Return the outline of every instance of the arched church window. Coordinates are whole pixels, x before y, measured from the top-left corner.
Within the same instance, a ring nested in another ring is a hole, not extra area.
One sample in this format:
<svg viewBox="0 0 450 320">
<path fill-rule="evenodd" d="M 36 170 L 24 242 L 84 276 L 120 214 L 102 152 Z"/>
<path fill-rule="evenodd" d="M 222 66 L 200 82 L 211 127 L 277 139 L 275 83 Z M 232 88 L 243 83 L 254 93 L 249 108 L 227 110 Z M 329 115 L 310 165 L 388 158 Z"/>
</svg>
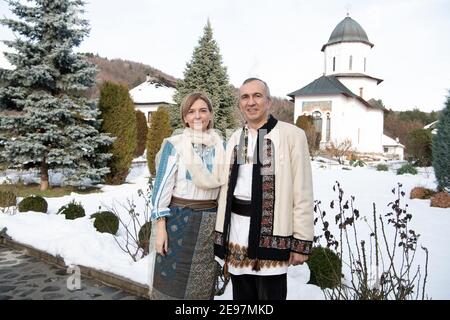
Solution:
<svg viewBox="0 0 450 320">
<path fill-rule="evenodd" d="M 364 59 L 364 72 L 366 72 L 366 56 Z"/>
<path fill-rule="evenodd" d="M 328 142 L 330 141 L 331 131 L 330 133 L 331 123 L 331 117 L 330 113 L 327 113 L 326 124 L 326 141 Z"/>
<path fill-rule="evenodd" d="M 321 133 L 322 131 L 322 116 L 321 112 L 317 111 L 316 111 L 312 113 L 313 119 L 313 121 L 315 128 L 316 133 Z"/>
<path fill-rule="evenodd" d="M 352 55 L 350 55 L 349 60 L 349 70 L 352 70 Z"/>
<path fill-rule="evenodd" d="M 333 57 L 333 71 L 335 71 L 336 63 L 336 57 Z"/>
</svg>

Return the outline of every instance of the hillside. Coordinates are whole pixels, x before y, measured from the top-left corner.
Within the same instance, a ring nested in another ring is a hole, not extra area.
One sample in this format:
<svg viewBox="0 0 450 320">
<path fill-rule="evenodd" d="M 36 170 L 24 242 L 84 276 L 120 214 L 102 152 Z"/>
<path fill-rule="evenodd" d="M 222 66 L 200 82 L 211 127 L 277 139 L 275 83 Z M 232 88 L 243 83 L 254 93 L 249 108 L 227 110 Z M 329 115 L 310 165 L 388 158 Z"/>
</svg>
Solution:
<svg viewBox="0 0 450 320">
<path fill-rule="evenodd" d="M 87 96 L 92 99 L 99 98 L 99 86 L 105 81 L 110 81 L 127 85 L 130 89 L 140 84 L 146 79 L 146 75 L 148 74 L 152 77 L 157 79 L 163 84 L 170 87 L 175 87 L 178 79 L 155 68 L 144 64 L 127 60 L 117 59 L 109 59 L 88 53 L 86 56 L 89 61 L 97 66 L 99 71 L 97 75 L 97 86 L 88 91 Z M 293 108 L 294 104 L 289 100 L 275 97 L 273 97 L 272 113 L 277 119 L 288 122 L 293 123 Z"/>
<path fill-rule="evenodd" d="M 146 79 L 146 75 L 148 74 L 152 77 L 158 79 L 161 83 L 171 87 L 175 87 L 177 79 L 176 78 L 148 65 L 127 60 L 117 59 L 110 59 L 112 60 L 91 54 L 86 54 L 87 60 L 94 64 L 97 66 L 99 71 L 97 75 L 97 86 L 88 91 L 88 98 L 97 98 L 99 95 L 99 86 L 105 81 L 110 81 L 127 85 L 130 89 L 140 84 Z"/>
</svg>

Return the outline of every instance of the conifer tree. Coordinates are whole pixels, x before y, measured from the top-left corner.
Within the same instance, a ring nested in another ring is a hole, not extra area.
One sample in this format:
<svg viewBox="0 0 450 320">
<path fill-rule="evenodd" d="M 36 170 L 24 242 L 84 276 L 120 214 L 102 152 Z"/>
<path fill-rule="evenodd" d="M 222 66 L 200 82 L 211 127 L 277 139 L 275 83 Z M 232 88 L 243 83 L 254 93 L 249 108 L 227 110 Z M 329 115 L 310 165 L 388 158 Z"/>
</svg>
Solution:
<svg viewBox="0 0 450 320">
<path fill-rule="evenodd" d="M 213 38 L 213 32 L 209 19 L 204 29 L 203 35 L 200 39 L 198 45 L 194 50 L 191 61 L 187 64 L 184 73 L 184 79 L 177 82 L 177 90 L 174 96 L 176 106 L 172 107 L 170 114 L 172 128 L 179 128 L 183 126 L 180 120 L 180 106 L 183 99 L 186 95 L 194 91 L 201 91 L 205 93 L 211 101 L 214 109 L 214 128 L 218 129 L 224 134 L 226 129 L 234 128 L 236 124 L 234 109 L 236 105 L 236 96 L 233 88 L 229 83 L 226 67 L 222 66 L 222 60 L 217 43 Z"/>
<path fill-rule="evenodd" d="M 146 118 L 144 113 L 137 109 L 135 113 L 136 117 L 137 139 L 137 143 L 136 148 L 134 154 L 135 158 L 143 155 L 146 147 L 146 143 L 148 131 L 148 127 Z"/>
<path fill-rule="evenodd" d="M 166 107 L 159 107 L 157 111 L 152 114 L 151 120 L 150 127 L 148 131 L 147 142 L 147 162 L 150 173 L 153 175 L 156 173 L 155 163 L 155 159 L 156 155 L 160 149 L 162 144 L 163 140 L 171 135 L 172 129 L 170 124 L 169 113 Z"/>
<path fill-rule="evenodd" d="M 444 108 L 441 114 L 436 128 L 438 133 L 433 137 L 432 144 L 432 151 L 433 159 L 432 163 L 437 181 L 439 190 L 450 192 L 450 122 L 450 90 Z"/>
<path fill-rule="evenodd" d="M 103 120 L 101 128 L 102 132 L 111 134 L 116 139 L 108 151 L 112 153 L 112 157 L 108 164 L 111 171 L 106 178 L 106 182 L 112 184 L 120 184 L 124 183 L 129 171 L 136 147 L 137 143 L 137 137 L 136 120 L 134 104 L 129 94 L 128 88 L 124 85 L 106 81 L 102 84 L 100 92 L 99 108 L 101 112 L 101 116 Z"/>
<path fill-rule="evenodd" d="M 83 97 L 83 92 L 95 84 L 96 68 L 86 61 L 82 54 L 73 53 L 73 48 L 78 46 L 89 31 L 88 22 L 80 17 L 83 12 L 83 2 L 79 0 L 29 0 L 26 4 L 22 1 L 7 0 L 12 12 L 17 16 L 18 20 L 4 18 L 0 20 L 0 24 L 9 27 L 15 34 L 15 40 L 3 42 L 15 52 L 4 54 L 15 69 L 1 72 L 0 82 L 5 84 L 0 89 L 0 156 L 12 168 L 28 169 L 32 168 L 40 170 L 42 190 L 48 189 L 48 173 L 50 169 L 64 169 L 65 184 L 82 186 L 101 182 L 103 177 L 109 170 L 105 165 L 111 155 L 99 152 L 99 148 L 110 144 L 113 139 L 107 135 L 99 134 L 98 107 Z"/>
</svg>

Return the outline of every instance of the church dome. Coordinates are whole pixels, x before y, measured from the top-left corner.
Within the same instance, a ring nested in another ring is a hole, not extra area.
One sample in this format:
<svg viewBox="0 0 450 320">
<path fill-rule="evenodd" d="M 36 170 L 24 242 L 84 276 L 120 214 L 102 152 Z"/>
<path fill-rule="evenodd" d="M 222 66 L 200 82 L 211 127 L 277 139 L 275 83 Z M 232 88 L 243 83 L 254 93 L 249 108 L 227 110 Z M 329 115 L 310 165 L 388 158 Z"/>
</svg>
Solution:
<svg viewBox="0 0 450 320">
<path fill-rule="evenodd" d="M 342 20 L 335 28 L 332 33 L 327 43 L 323 46 L 321 51 L 324 51 L 326 46 L 333 44 L 344 42 L 361 42 L 369 45 L 372 47 L 374 46 L 369 40 L 366 33 L 359 23 L 354 20 L 348 16 Z"/>
</svg>

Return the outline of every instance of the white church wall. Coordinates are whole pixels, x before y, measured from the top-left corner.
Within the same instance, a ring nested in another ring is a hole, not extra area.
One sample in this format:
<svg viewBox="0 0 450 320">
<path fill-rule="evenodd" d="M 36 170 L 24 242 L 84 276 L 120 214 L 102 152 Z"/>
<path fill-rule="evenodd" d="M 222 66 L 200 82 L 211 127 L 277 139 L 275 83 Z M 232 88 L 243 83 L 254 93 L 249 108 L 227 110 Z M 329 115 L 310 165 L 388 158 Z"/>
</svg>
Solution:
<svg viewBox="0 0 450 320">
<path fill-rule="evenodd" d="M 356 99 L 351 99 L 352 101 L 342 104 L 342 111 L 337 113 L 342 115 L 340 120 L 344 124 L 336 136 L 336 141 L 343 141 L 348 138 L 351 139 L 353 148 L 359 152 L 371 152 L 378 153 L 383 152 L 381 138 L 382 140 L 383 117 L 382 112 L 377 110 L 368 108 Z"/>
<path fill-rule="evenodd" d="M 359 111 L 357 107 L 355 106 L 355 102 L 353 98 L 346 97 L 341 95 L 336 101 L 336 105 L 333 109 L 332 122 L 332 131 L 331 140 L 335 143 L 341 143 L 347 139 L 351 140 L 353 146 L 356 146 L 358 143 L 358 122 L 355 121 L 355 118 L 360 118 Z"/>
<path fill-rule="evenodd" d="M 322 103 L 327 101 L 331 102 L 330 123 L 330 141 L 339 144 L 347 139 L 351 140 L 353 148 L 360 152 L 372 152 L 379 153 L 383 151 L 382 146 L 382 142 L 383 114 L 381 110 L 371 109 L 368 108 L 356 99 L 347 97 L 341 95 L 339 96 L 301 97 L 297 97 L 295 101 L 295 120 L 302 114 L 312 115 L 313 111 L 321 111 L 322 117 L 322 136 L 321 145 L 324 146 L 329 142 L 326 139 L 327 111 L 322 111 L 318 108 L 312 108 L 305 112 L 302 108 L 304 102 L 312 103 L 315 102 Z"/>
<path fill-rule="evenodd" d="M 361 92 L 360 88 L 362 88 L 362 98 L 367 101 L 378 96 L 377 92 L 378 90 L 377 81 L 372 79 L 367 78 L 363 78 L 357 77 L 359 78 L 344 77 L 340 77 L 337 79 L 355 94 L 355 95 L 360 96 Z"/>
<path fill-rule="evenodd" d="M 363 106 L 361 107 L 365 108 L 364 114 L 364 118 L 362 126 L 362 140 L 363 142 L 360 146 L 360 152 L 372 152 L 379 153 L 383 152 L 382 142 L 383 130 L 383 113 L 381 110 L 369 108 Z"/>
</svg>

